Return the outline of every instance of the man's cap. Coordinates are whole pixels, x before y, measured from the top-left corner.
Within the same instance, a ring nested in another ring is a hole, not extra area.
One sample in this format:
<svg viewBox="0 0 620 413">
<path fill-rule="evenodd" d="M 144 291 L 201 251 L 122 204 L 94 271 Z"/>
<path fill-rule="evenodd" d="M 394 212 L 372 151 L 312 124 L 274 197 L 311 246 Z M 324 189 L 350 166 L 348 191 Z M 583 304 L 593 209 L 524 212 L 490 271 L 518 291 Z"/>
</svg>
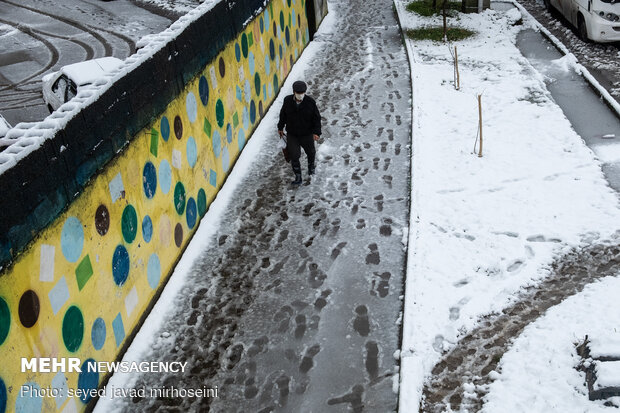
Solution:
<svg viewBox="0 0 620 413">
<path fill-rule="evenodd" d="M 307 86 L 305 82 L 301 81 L 295 81 L 293 84 L 293 92 L 298 93 L 302 93 L 306 92 L 307 88 Z"/>
</svg>

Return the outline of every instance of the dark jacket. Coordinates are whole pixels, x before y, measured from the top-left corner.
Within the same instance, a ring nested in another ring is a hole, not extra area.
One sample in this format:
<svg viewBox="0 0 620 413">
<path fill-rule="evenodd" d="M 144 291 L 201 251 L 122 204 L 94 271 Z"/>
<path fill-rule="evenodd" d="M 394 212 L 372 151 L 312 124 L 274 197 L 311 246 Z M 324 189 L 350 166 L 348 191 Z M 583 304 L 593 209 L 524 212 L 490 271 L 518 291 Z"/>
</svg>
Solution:
<svg viewBox="0 0 620 413">
<path fill-rule="evenodd" d="M 315 134 L 321 136 L 321 119 L 320 114 L 314 99 L 306 95 L 299 105 L 295 102 L 293 94 L 284 98 L 284 102 L 280 112 L 280 118 L 277 126 L 279 130 L 283 130 L 286 124 L 286 130 L 288 134 L 295 136 L 305 136 Z"/>
</svg>

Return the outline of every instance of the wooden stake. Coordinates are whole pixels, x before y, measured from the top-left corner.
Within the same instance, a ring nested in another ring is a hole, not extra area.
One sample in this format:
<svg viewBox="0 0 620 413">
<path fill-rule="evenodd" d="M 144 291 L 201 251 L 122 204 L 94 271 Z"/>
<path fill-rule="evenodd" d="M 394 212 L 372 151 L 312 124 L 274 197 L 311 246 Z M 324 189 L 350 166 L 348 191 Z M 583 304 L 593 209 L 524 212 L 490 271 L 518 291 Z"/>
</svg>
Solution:
<svg viewBox="0 0 620 413">
<path fill-rule="evenodd" d="M 482 117 L 481 100 L 481 96 L 483 95 L 478 95 L 479 116 L 479 133 L 480 143 L 478 157 L 482 157 L 483 145 L 482 123 Z"/>
<path fill-rule="evenodd" d="M 460 79 L 458 67 L 458 59 L 457 48 L 455 45 L 455 60 L 456 78 L 456 90 L 460 90 Z"/>
</svg>

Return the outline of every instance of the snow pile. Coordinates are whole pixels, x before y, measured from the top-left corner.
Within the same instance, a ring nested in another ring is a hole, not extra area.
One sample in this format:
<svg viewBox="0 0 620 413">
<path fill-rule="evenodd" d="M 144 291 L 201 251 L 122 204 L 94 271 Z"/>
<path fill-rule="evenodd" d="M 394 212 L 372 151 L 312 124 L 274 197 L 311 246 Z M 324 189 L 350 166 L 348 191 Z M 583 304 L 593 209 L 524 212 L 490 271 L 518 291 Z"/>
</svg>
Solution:
<svg viewBox="0 0 620 413">
<path fill-rule="evenodd" d="M 576 246 L 584 246 L 598 238 L 606 238 L 616 230 L 620 215 L 616 196 L 604 180 L 600 164 L 573 129 L 546 89 L 543 76 L 536 72 L 515 46 L 516 35 L 525 25 L 513 25 L 518 19 L 514 12 L 505 13 L 488 10 L 480 14 L 461 15 L 448 20 L 449 26 L 459 26 L 478 32 L 475 37 L 451 45 L 426 41 L 406 41 L 412 65 L 413 99 L 413 135 L 412 208 L 402 354 L 401 411 L 417 411 L 424 381 L 441 355 L 477 325 L 479 316 L 503 309 L 523 286 L 534 284 L 549 274 L 548 266 L 556 256 Z M 404 29 L 435 25 L 441 27 L 441 17 L 423 18 L 404 10 L 404 2 L 396 4 Z M 473 151 L 478 125 L 477 95 L 482 95 L 483 139 L 483 157 L 479 158 Z M 453 47 L 458 47 L 461 90 L 454 90 Z M 515 411 L 495 408 L 488 411 Z"/>
</svg>

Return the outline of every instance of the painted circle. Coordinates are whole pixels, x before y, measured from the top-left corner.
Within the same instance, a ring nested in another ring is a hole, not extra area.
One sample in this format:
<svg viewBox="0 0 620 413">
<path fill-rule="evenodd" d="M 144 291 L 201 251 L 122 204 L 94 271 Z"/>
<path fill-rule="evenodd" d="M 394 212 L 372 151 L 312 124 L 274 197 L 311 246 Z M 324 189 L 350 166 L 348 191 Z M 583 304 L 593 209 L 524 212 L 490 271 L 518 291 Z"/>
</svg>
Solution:
<svg viewBox="0 0 620 413">
<path fill-rule="evenodd" d="M 216 158 L 219 158 L 221 150 L 221 137 L 218 131 L 214 131 L 212 140 L 213 150 L 214 154 Z"/>
<path fill-rule="evenodd" d="M 224 172 L 227 172 L 228 170 L 230 161 L 228 149 L 227 147 L 224 147 L 222 151 L 222 168 Z"/>
<path fill-rule="evenodd" d="M 262 118 L 264 114 L 264 110 L 262 101 L 259 101 L 259 116 Z"/>
<path fill-rule="evenodd" d="M 257 72 L 254 77 L 254 81 L 255 91 L 257 96 L 260 97 L 261 85 L 260 76 L 258 72 Z"/>
<path fill-rule="evenodd" d="M 175 209 L 179 215 L 182 215 L 185 209 L 186 195 L 184 186 L 181 182 L 177 182 L 174 192 L 174 203 Z"/>
<path fill-rule="evenodd" d="M 11 321 L 11 316 L 10 311 L 8 305 L 4 299 L 0 297 L 0 347 L 4 342 L 9 333 Z"/>
<path fill-rule="evenodd" d="M 247 103 L 249 103 L 252 97 L 252 89 L 250 81 L 247 79 L 246 78 L 244 85 L 244 96 Z"/>
<path fill-rule="evenodd" d="M 290 44 L 290 31 L 288 27 L 286 27 L 285 32 L 285 37 L 286 45 L 289 46 Z"/>
<path fill-rule="evenodd" d="M 249 65 L 250 73 L 253 74 L 255 73 L 255 58 L 253 53 L 251 52 L 249 52 L 248 57 L 248 63 Z"/>
<path fill-rule="evenodd" d="M 232 143 L 232 127 L 230 123 L 228 123 L 226 129 L 226 139 L 229 144 Z"/>
<path fill-rule="evenodd" d="M 265 25 L 269 25 L 270 17 L 269 11 L 270 10 L 266 9 L 264 15 L 265 13 Z"/>
<path fill-rule="evenodd" d="M 241 47 L 244 59 L 245 58 L 247 58 L 249 49 L 248 42 L 247 34 L 245 33 L 243 33 L 241 39 Z"/>
<path fill-rule="evenodd" d="M 274 21 L 272 26 L 273 34 L 274 37 L 277 37 L 277 26 L 275 21 Z"/>
<path fill-rule="evenodd" d="M 171 185 L 171 167 L 168 161 L 164 159 L 161 161 L 159 169 L 159 175 L 160 187 L 163 194 L 167 194 L 169 192 Z"/>
<path fill-rule="evenodd" d="M 216 103 L 215 109 L 216 113 L 216 120 L 219 127 L 222 127 L 224 123 L 224 106 L 221 100 L 222 99 L 218 99 Z"/>
<path fill-rule="evenodd" d="M 241 54 L 241 50 L 238 43 L 235 43 L 235 57 L 237 62 L 240 62 Z"/>
<path fill-rule="evenodd" d="M 129 255 L 126 248 L 122 245 L 118 245 L 115 250 L 112 259 L 112 265 L 113 277 L 114 281 L 117 286 L 122 286 L 127 279 L 129 273 L 130 261 Z"/>
<path fill-rule="evenodd" d="M 299 29 L 297 29 L 296 32 L 296 41 L 299 42 L 300 34 Z"/>
<path fill-rule="evenodd" d="M 148 243 L 151 241 L 153 232 L 153 226 L 152 221 L 149 215 L 147 215 L 143 218 L 142 225 L 142 232 L 143 238 L 146 243 Z"/>
<path fill-rule="evenodd" d="M 242 121 L 244 129 L 246 129 L 246 131 L 249 127 L 249 115 L 248 110 L 245 106 L 243 109 L 242 116 Z"/>
<path fill-rule="evenodd" d="M 283 54 L 283 50 L 282 45 L 279 45 L 279 59 L 282 59 Z"/>
<path fill-rule="evenodd" d="M 81 222 L 74 216 L 67 218 L 64 224 L 61 235 L 61 245 L 63 254 L 68 261 L 73 263 L 77 261 L 81 255 L 84 242 L 84 234 Z"/>
<path fill-rule="evenodd" d="M 100 350 L 103 346 L 105 342 L 106 336 L 106 328 L 105 321 L 101 318 L 97 318 L 94 322 L 91 329 L 91 339 L 93 346 L 96 350 Z"/>
<path fill-rule="evenodd" d="M 143 186 L 145 195 L 149 199 L 153 198 L 155 194 L 157 186 L 157 172 L 155 167 L 152 162 L 148 161 L 145 165 L 143 169 Z"/>
<path fill-rule="evenodd" d="M 164 141 L 168 141 L 170 133 L 170 126 L 168 118 L 165 116 L 163 116 L 160 123 L 160 130 L 162 137 Z"/>
<path fill-rule="evenodd" d="M 124 208 L 122 216 L 121 223 L 122 232 L 124 240 L 128 243 L 132 243 L 136 236 L 138 227 L 137 214 L 135 209 L 132 205 L 128 205 Z"/>
<path fill-rule="evenodd" d="M 91 390 L 97 389 L 99 380 L 99 374 L 96 370 L 97 363 L 92 358 L 85 360 L 81 367 L 81 372 L 79 373 L 77 386 L 80 391 L 80 395 L 79 397 L 82 403 L 86 404 L 90 401 L 92 397 Z"/>
<path fill-rule="evenodd" d="M 220 56 L 219 63 L 219 72 L 221 77 L 224 78 L 226 69 L 224 59 L 221 57 Z"/>
<path fill-rule="evenodd" d="M 181 118 L 177 115 L 174 120 L 174 130 L 175 136 L 178 140 L 182 139 L 183 133 L 183 126 Z"/>
<path fill-rule="evenodd" d="M 190 197 L 187 202 L 186 213 L 186 219 L 187 225 L 190 230 L 193 229 L 196 224 L 197 216 L 197 207 L 196 202 L 194 198 Z"/>
<path fill-rule="evenodd" d="M 206 214 L 207 208 L 207 202 L 205 190 L 201 188 L 198 193 L 197 200 L 197 206 L 200 217 L 202 217 Z"/>
<path fill-rule="evenodd" d="M 78 350 L 82 342 L 84 333 L 84 319 L 82 313 L 79 308 L 71 305 L 65 314 L 62 325 L 62 335 L 65 346 L 69 352 L 74 352 Z"/>
<path fill-rule="evenodd" d="M 253 99 L 250 104 L 250 112 L 249 110 L 250 121 L 252 124 L 255 123 L 256 117 L 256 105 Z"/>
<path fill-rule="evenodd" d="M 192 169 L 195 165 L 197 161 L 197 146 L 196 142 L 194 138 L 190 136 L 188 139 L 186 146 L 187 158 L 189 164 Z"/>
<path fill-rule="evenodd" d="M 40 304 L 38 296 L 33 290 L 27 290 L 21 297 L 19 302 L 18 309 L 19 318 L 21 323 L 24 327 L 29 328 L 35 325 L 38 319 L 40 311 Z"/>
<path fill-rule="evenodd" d="M 297 16 L 294 9 L 293 11 L 292 9 L 291 16 L 291 26 L 294 27 L 297 25 Z"/>
<path fill-rule="evenodd" d="M 291 0 L 287 0 L 287 5 L 290 9 L 291 5 Z"/>
<path fill-rule="evenodd" d="M 181 247 L 183 239 L 183 229 L 181 224 L 177 223 L 175 227 L 174 233 L 175 245 L 179 248 Z"/>
<path fill-rule="evenodd" d="M 272 38 L 271 40 L 270 38 L 269 47 L 269 56 L 271 60 L 274 60 L 275 58 L 275 45 Z"/>
<path fill-rule="evenodd" d="M 190 122 L 190 123 L 194 123 L 197 117 L 197 103 L 196 98 L 193 92 L 189 92 L 186 97 L 186 110 L 188 118 Z"/>
<path fill-rule="evenodd" d="M 110 217 L 108 209 L 105 205 L 101 204 L 97 209 L 95 215 L 95 223 L 96 231 L 102 236 L 106 235 L 109 229 L 110 221 Z"/>
<path fill-rule="evenodd" d="M 7 398 L 7 392 L 6 387 L 4 382 L 1 377 L 0 380 L 0 413 L 4 413 L 6 412 Z"/>
<path fill-rule="evenodd" d="M 245 145 L 246 141 L 245 138 L 245 134 L 243 129 L 240 129 L 238 133 L 238 143 L 239 151 L 241 151 Z"/>
<path fill-rule="evenodd" d="M 261 17 L 259 21 L 260 27 L 260 29 L 261 35 L 264 31 L 264 21 L 262 17 Z"/>
<path fill-rule="evenodd" d="M 15 413 L 38 413 L 42 411 L 43 400 L 41 396 L 42 391 L 40 387 L 37 383 L 33 382 L 28 382 L 23 384 L 20 388 L 28 388 L 29 390 L 22 395 L 21 391 L 17 393 L 17 396 L 15 404 Z"/>
<path fill-rule="evenodd" d="M 265 74 L 268 75 L 270 74 L 270 69 L 271 61 L 269 55 L 266 55 L 265 58 L 265 65 L 264 63 L 265 70 Z"/>
<path fill-rule="evenodd" d="M 208 103 L 209 93 L 209 89 L 208 82 L 205 76 L 201 76 L 200 80 L 199 81 L 199 95 L 202 103 L 205 107 Z"/>
<path fill-rule="evenodd" d="M 161 266 L 160 261 L 157 254 L 153 253 L 149 258 L 147 266 L 147 280 L 149 285 L 152 289 L 156 289 L 159 283 L 161 275 Z"/>
<path fill-rule="evenodd" d="M 274 74 L 273 81 L 273 89 L 275 93 L 276 94 L 277 94 L 279 89 L 279 83 L 277 74 Z"/>
</svg>

